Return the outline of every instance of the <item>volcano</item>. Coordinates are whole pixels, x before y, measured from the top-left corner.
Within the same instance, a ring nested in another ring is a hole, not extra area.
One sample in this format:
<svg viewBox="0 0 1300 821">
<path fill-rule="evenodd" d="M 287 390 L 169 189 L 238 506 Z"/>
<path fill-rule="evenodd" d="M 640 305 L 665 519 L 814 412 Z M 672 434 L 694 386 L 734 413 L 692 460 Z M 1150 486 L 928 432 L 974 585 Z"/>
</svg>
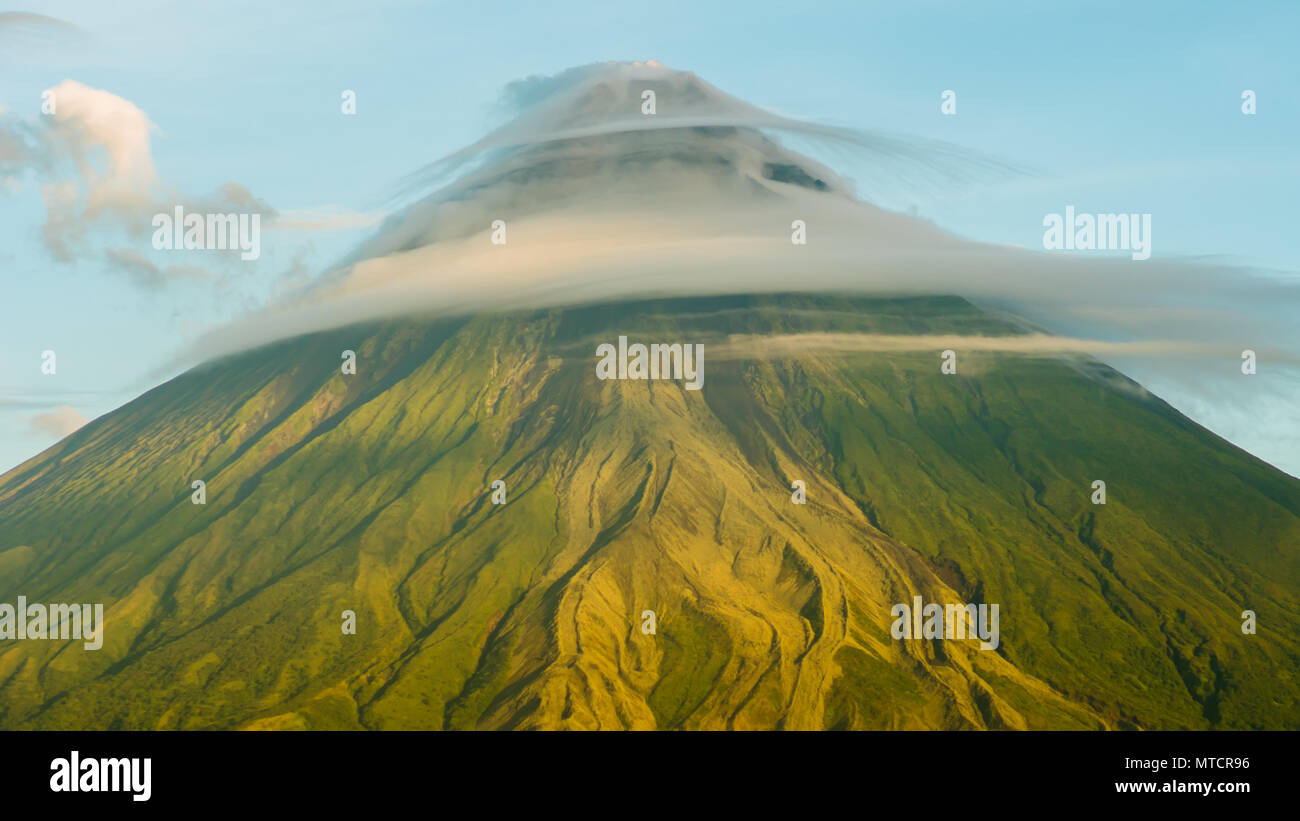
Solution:
<svg viewBox="0 0 1300 821">
<path fill-rule="evenodd" d="M 793 123 L 731 100 L 695 77 L 653 65 L 587 70 L 514 88 L 535 106 L 478 144 L 427 169 L 417 180 L 457 175 L 404 210 L 311 290 L 211 339 L 214 357 L 93 422 L 0 478 L 0 602 L 103 603 L 102 648 L 88 651 L 80 641 L 0 641 L 0 727 L 18 729 L 1276 729 L 1300 727 L 1300 482 L 1212 434 L 1113 369 L 1084 355 L 1044 351 L 1038 326 L 914 281 L 906 264 L 913 248 L 980 271 L 992 259 L 973 245 L 855 199 L 846 181 L 768 137 L 770 128 L 839 141 L 931 168 L 962 158 L 950 153 L 911 156 L 892 141 Z M 685 379 L 599 377 L 600 349 L 622 339 L 696 347 L 706 365 L 694 390 Z M 863 293 L 851 253 L 791 255 L 790 220 L 807 219 L 810 238 L 844 229 L 879 253 L 871 283 L 892 269 L 891 294 Z M 902 638 L 893 613 L 916 602 L 978 611 L 997 638 L 909 629 Z M 754 268 L 747 288 L 708 271 L 738 254 Z M 663 221 L 674 209 L 723 215 L 707 225 Z M 639 111 L 646 83 L 657 89 L 657 120 Z M 492 219 L 510 226 L 504 247 L 487 239 Z"/>
</svg>

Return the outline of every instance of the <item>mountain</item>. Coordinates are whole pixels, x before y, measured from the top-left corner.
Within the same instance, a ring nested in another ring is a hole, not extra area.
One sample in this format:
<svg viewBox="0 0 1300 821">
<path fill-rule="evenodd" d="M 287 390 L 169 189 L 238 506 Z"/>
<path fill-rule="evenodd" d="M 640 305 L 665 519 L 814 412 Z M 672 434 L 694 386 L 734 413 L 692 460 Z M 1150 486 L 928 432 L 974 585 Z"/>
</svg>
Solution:
<svg viewBox="0 0 1300 821">
<path fill-rule="evenodd" d="M 958 372 L 947 375 L 929 338 L 1002 338 L 1026 332 L 955 297 L 874 297 L 788 293 L 622 301 L 364 323 L 295 337 L 194 368 L 99 419 L 0 478 L 0 602 L 104 602 L 105 642 L 94 652 L 73 641 L 0 641 L 0 728 L 1017 728 L 1295 728 L 1300 725 L 1300 483 L 1201 428 L 1121 375 L 1089 359 L 955 348 Z M 1000 642 L 893 639 L 891 608 L 914 600 L 999 604 Z M 704 382 L 597 379 L 597 345 L 634 341 L 703 344 Z M 914 337 L 918 344 L 883 350 L 823 344 L 827 340 Z M 1242 633 L 1242 611 L 1256 611 L 1258 633 Z M 206 505 L 191 503 L 192 481 L 206 482 Z M 1106 504 L 1092 504 L 1094 480 L 1106 481 Z M 793 481 L 806 482 L 807 504 L 792 502 Z M 356 374 L 341 372 L 344 350 L 356 352 Z M 505 482 L 505 504 L 492 504 L 494 481 Z M 655 611 L 655 634 L 643 633 L 644 610 Z M 341 629 L 346 610 L 355 611 L 356 634 Z"/>
<path fill-rule="evenodd" d="M 67 640 L 0 640 L 0 728 L 898 728 L 1294 728 L 1300 725 L 1300 483 L 1196 425 L 1130 380 L 1016 318 L 975 307 L 1008 290 L 1026 305 L 1097 306 L 1098 293 L 1132 297 L 1133 269 L 976 244 L 857 199 L 849 181 L 776 141 L 775 132 L 863 153 L 911 178 L 992 165 L 948 147 L 811 124 L 762 112 L 683 71 L 611 63 L 514 84 L 505 97 L 517 114 L 494 133 L 412 177 L 417 199 L 314 285 L 202 340 L 205 361 L 0 476 L 0 636 L 6 603 L 104 604 L 103 648 Z M 624 337 L 631 343 L 703 346 L 694 380 L 601 378 Z M 991 632 L 981 638 L 906 638 L 898 608 L 922 603 L 973 606 Z M 1153 262 L 1141 269 L 1146 290 L 1180 278 Z"/>
</svg>

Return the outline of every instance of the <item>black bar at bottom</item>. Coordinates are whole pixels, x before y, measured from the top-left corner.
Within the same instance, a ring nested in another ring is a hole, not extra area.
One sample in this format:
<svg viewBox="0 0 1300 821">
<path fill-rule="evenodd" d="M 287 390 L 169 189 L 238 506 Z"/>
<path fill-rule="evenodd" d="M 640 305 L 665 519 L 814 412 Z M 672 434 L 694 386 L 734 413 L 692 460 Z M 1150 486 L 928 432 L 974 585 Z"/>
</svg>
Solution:
<svg viewBox="0 0 1300 821">
<path fill-rule="evenodd" d="M 9 732 L 0 734 L 0 799 L 6 808 L 154 810 L 255 810 L 273 807 L 340 812 L 349 808 L 383 812 L 425 807 L 431 816 L 518 808 L 524 812 L 646 816 L 653 811 L 716 810 L 731 817 L 741 808 L 773 811 L 782 805 L 809 810 L 885 798 L 927 808 L 1125 806 L 1182 808 L 1193 801 L 1219 812 L 1259 801 L 1288 799 L 1291 734 L 1215 732 L 1127 733 L 883 733 L 233 733 L 57 733 Z M 85 785 L 110 787 L 123 759 L 139 759 L 135 781 L 116 791 L 71 791 L 73 752 Z M 143 759 L 149 759 L 148 800 L 135 800 L 143 775 Z M 856 804 L 864 814 L 874 805 Z"/>
</svg>

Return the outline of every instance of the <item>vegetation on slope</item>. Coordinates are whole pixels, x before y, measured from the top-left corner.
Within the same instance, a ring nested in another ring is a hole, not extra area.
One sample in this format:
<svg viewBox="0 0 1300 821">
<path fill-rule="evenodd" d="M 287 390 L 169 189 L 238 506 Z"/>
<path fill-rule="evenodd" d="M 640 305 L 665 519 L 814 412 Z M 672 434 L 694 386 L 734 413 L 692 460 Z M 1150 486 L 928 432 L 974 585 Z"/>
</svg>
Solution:
<svg viewBox="0 0 1300 821">
<path fill-rule="evenodd" d="M 0 601 L 105 602 L 105 648 L 87 653 L 78 642 L 0 642 L 0 727 L 81 728 L 940 728 L 1300 727 L 1299 482 L 1227 444 L 1096 362 L 960 352 L 957 375 L 940 375 L 938 352 L 781 354 L 709 358 L 733 334 L 851 333 L 1000 335 L 1020 332 L 955 298 L 868 299 L 779 295 L 637 302 L 457 319 L 412 319 L 315 334 L 213 363 L 171 380 L 0 478 Z M 687 392 L 681 382 L 596 381 L 594 347 L 624 334 L 632 340 L 705 344 L 704 390 Z M 999 603 L 1002 643 L 894 641 L 888 608 L 917 594 L 930 601 Z M 1242 610 L 1259 613 L 1259 634 L 1241 634 Z M 358 352 L 357 374 L 339 373 L 344 348 Z M 808 505 L 790 503 L 792 480 L 807 482 Z M 190 504 L 193 479 L 207 482 L 207 505 Z M 494 479 L 507 482 L 508 504 L 489 503 Z M 1090 504 L 1094 479 L 1107 481 L 1107 505 Z M 339 630 L 344 609 L 357 612 L 356 636 Z M 644 609 L 656 611 L 657 635 L 640 632 Z"/>
</svg>

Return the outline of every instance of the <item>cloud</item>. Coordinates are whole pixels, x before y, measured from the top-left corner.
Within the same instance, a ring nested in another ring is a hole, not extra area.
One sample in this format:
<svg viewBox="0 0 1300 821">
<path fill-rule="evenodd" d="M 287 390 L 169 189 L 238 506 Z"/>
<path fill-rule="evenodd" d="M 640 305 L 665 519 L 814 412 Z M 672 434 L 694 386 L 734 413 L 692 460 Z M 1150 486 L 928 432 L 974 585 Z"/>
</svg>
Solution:
<svg viewBox="0 0 1300 821">
<path fill-rule="evenodd" d="M 177 205 L 189 214 L 257 213 L 270 222 L 278 216 L 275 209 L 240 183 L 228 182 L 209 194 L 192 195 L 160 180 L 152 158 L 151 141 L 158 128 L 140 108 L 120 96 L 67 79 L 48 91 L 54 108 L 33 123 L 10 115 L 0 115 L 0 182 L 13 186 L 24 174 L 39 179 L 46 218 L 40 235 L 52 258 L 65 263 L 98 259 L 143 287 L 158 288 L 180 279 L 216 279 L 209 269 L 224 266 L 230 272 L 238 258 L 238 250 L 204 253 L 205 264 L 168 264 L 155 256 L 151 241 L 154 214 L 172 214 Z"/>
<path fill-rule="evenodd" d="M 7 187 L 17 187 L 21 177 L 31 170 L 46 166 L 46 161 L 39 143 L 39 135 L 34 127 L 0 106 L 0 185 Z"/>
<path fill-rule="evenodd" d="M 76 163 L 83 177 L 91 187 L 93 204 L 110 203 L 117 197 L 133 197 L 158 184 L 150 153 L 150 135 L 158 129 L 140 109 L 128 100 L 103 90 L 90 87 L 72 80 L 66 80 L 48 91 L 53 95 L 54 111 L 49 115 L 52 123 L 51 140 L 58 143 Z M 108 159 L 108 169 L 102 173 L 91 167 L 88 157 L 93 149 L 105 149 Z"/>
<path fill-rule="evenodd" d="M 0 48 L 0 55 L 16 54 L 20 51 L 33 51 L 62 46 L 72 46 L 85 43 L 90 39 L 82 29 L 68 22 L 41 14 L 26 12 L 0 12 Z"/>
<path fill-rule="evenodd" d="M 768 182 L 740 199 L 735 194 L 762 179 L 718 180 L 673 174 L 670 165 L 656 164 L 597 182 L 578 196 L 538 196 L 556 207 L 514 218 L 538 192 L 482 196 L 488 207 L 459 199 L 418 208 L 391 222 L 366 247 L 377 252 L 347 265 L 340 275 L 237 324 L 238 332 L 222 336 L 250 346 L 292 334 L 393 315 L 420 312 L 442 313 L 543 306 L 617 298 L 783 291 L 956 294 L 1023 316 L 1057 332 L 1104 341 L 1195 340 L 1226 350 L 1295 350 L 1294 308 L 1300 303 L 1300 283 L 1265 278 L 1224 264 L 1155 258 L 1145 260 L 1053 254 L 974 243 L 944 233 L 933 225 L 836 195 Z M 507 221 L 507 244 L 494 246 L 489 238 L 493 218 Z M 797 218 L 807 224 L 808 244 L 792 246 L 790 223 Z"/>
<path fill-rule="evenodd" d="M 572 68 L 550 77 L 531 77 L 506 86 L 501 102 L 517 116 L 479 140 L 412 173 L 399 190 L 399 196 L 411 194 L 474 167 L 477 162 L 498 160 L 507 152 L 568 141 L 591 141 L 612 135 L 692 129 L 699 133 L 727 134 L 737 129 L 777 132 L 854 153 L 874 162 L 889 179 L 906 181 L 911 186 L 951 185 L 958 181 L 1009 177 L 1025 173 L 1011 163 L 949 143 L 876 130 L 839 127 L 778 115 L 731 96 L 689 72 L 673 70 L 653 61 L 645 63 L 598 63 Z M 849 184 L 821 165 L 816 169 L 832 186 L 846 191 Z M 642 107 L 646 90 L 656 93 L 655 114 L 645 114 Z"/>
<path fill-rule="evenodd" d="M 86 254 L 89 235 L 97 225 L 108 224 L 138 235 L 142 221 L 145 226 L 153 203 L 162 196 L 150 151 L 150 134 L 157 129 L 139 108 L 121 97 L 68 80 L 47 91 L 53 110 L 44 117 L 45 130 L 39 134 L 39 144 L 28 151 L 43 153 L 47 168 L 55 165 L 71 167 L 73 178 L 49 182 L 42 191 L 48 217 L 42 233 L 46 246 L 54 258 L 67 263 Z"/>
<path fill-rule="evenodd" d="M 90 421 L 72 407 L 65 405 L 60 405 L 47 412 L 32 417 L 29 423 L 29 429 L 34 433 L 59 439 L 63 438 L 78 430 Z"/>
<path fill-rule="evenodd" d="M 796 355 L 802 352 L 903 352 L 952 350 L 963 352 L 992 352 L 1038 356 L 1074 355 L 1111 356 L 1121 355 L 1134 356 L 1148 355 L 1178 357 L 1235 356 L 1236 352 L 1202 340 L 1148 340 L 1123 342 L 1075 338 L 1039 333 L 1004 336 L 941 334 L 892 335 L 885 334 L 803 333 L 762 336 L 730 335 L 725 344 L 715 349 L 712 358 L 738 359 Z M 1300 365 L 1300 351 L 1266 350 L 1264 354 L 1272 361 L 1294 366 Z"/>
<path fill-rule="evenodd" d="M 964 240 L 923 219 L 882 209 L 863 196 L 832 170 L 782 145 L 782 137 L 826 140 L 868 165 L 880 179 L 959 184 L 983 174 L 1012 174 L 1012 167 L 943 143 L 811 124 L 775 115 L 728 96 L 689 73 L 646 65 L 601 64 L 508 87 L 505 99 L 518 115 L 486 137 L 412 174 L 401 191 L 420 198 L 388 217 L 377 231 L 329 273 L 306 288 L 199 340 L 191 359 L 208 358 L 320 329 L 397 315 L 466 313 L 645 297 L 800 291 L 863 294 L 956 294 L 1075 342 L 1032 342 L 1068 356 L 1085 351 L 1163 376 L 1168 399 L 1183 408 L 1216 391 L 1196 375 L 1238 372 L 1240 351 L 1252 348 L 1270 368 L 1252 377 L 1268 403 L 1300 402 L 1293 379 L 1300 343 L 1300 276 L 1244 269 L 1216 259 L 1171 258 L 1160 253 L 1158 214 L 1152 258 L 1134 261 L 1126 255 L 1052 253 Z M 657 92 L 657 114 L 641 114 L 642 90 Z M 491 225 L 505 222 L 507 243 L 493 245 Z M 806 228 L 806 245 L 790 241 L 796 220 Z M 1300 453 L 1272 457 L 1300 466 Z"/>
<path fill-rule="evenodd" d="M 308 209 L 286 210 L 279 213 L 272 227 L 287 230 L 322 231 L 354 230 L 374 227 L 380 223 L 390 214 L 386 211 L 372 212 L 360 212 L 347 209 L 337 205 L 328 205 Z"/>
<path fill-rule="evenodd" d="M 1258 275 L 1214 261 L 1160 258 L 1138 261 L 1108 256 L 1053 254 L 962 240 L 921 219 L 880 209 L 858 198 L 833 171 L 780 145 L 772 132 L 819 135 L 856 149 L 885 173 L 911 174 L 916 167 L 960 177 L 966 169 L 1000 166 L 956 147 L 826 127 L 774 115 L 731 97 L 690 74 L 650 65 L 596 64 L 510 84 L 502 98 L 519 115 L 477 142 L 433 164 L 407 181 L 429 181 L 431 172 L 460 174 L 392 216 L 326 279 L 238 324 L 239 332 L 204 341 L 219 354 L 232 344 L 251 345 L 294 333 L 401 313 L 468 311 L 589 301 L 604 298 L 785 290 L 956 294 L 1027 317 L 1055 331 L 1107 341 L 1199 339 L 1220 348 L 1294 349 L 1293 312 L 1300 283 Z M 508 243 L 492 246 L 488 228 L 498 218 L 508 224 Z M 658 114 L 641 114 L 641 91 L 657 88 Z M 807 245 L 790 244 L 791 223 L 798 218 L 807 226 Z"/>
<path fill-rule="evenodd" d="M 182 279 L 201 280 L 212 280 L 216 276 L 202 266 L 194 265 L 177 265 L 159 266 L 134 248 L 107 248 L 104 253 L 110 266 L 129 275 L 137 284 L 147 288 L 158 288 L 169 282 Z"/>
</svg>

